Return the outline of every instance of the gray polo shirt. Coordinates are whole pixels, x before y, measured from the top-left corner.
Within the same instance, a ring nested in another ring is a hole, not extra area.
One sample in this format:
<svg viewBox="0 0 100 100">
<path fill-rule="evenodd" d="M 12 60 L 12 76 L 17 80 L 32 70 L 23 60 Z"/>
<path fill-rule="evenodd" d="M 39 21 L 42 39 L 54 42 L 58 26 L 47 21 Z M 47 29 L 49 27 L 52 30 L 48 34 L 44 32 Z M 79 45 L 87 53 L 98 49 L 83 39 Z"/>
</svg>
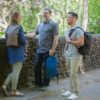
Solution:
<svg viewBox="0 0 100 100">
<path fill-rule="evenodd" d="M 81 55 L 80 55 L 76 46 L 72 44 L 68 44 L 68 46 L 66 52 L 66 56 L 69 57 L 81 57 Z M 79 37 L 84 37 L 84 32 L 79 28 L 77 28 L 73 33 L 71 37 L 71 39 L 75 40 L 81 38 Z M 71 27 L 70 29 L 66 31 L 65 35 L 66 39 L 69 39 L 69 34 L 71 30 L 71 29 L 75 29 L 75 28 L 80 26 L 76 25 L 75 27 Z"/>
<path fill-rule="evenodd" d="M 35 31 L 36 34 L 39 35 L 39 41 L 38 46 L 37 53 L 42 54 L 40 53 L 44 53 L 48 51 L 52 48 L 54 37 L 56 35 L 58 35 L 58 24 L 55 22 L 51 20 L 47 21 L 49 22 L 41 22 L 38 26 Z"/>
</svg>

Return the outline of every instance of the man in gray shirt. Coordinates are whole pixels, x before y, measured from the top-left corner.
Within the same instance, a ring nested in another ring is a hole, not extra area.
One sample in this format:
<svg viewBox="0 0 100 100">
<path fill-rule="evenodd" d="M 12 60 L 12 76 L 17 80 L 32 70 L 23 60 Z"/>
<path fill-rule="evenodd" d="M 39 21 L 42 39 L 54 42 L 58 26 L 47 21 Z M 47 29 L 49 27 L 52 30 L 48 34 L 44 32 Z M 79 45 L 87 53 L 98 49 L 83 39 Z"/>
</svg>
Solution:
<svg viewBox="0 0 100 100">
<path fill-rule="evenodd" d="M 69 72 L 70 70 L 70 91 L 67 91 L 61 95 L 65 96 L 69 96 L 68 99 L 69 100 L 73 100 L 77 98 L 78 98 L 79 91 L 78 76 L 78 69 L 82 61 L 82 56 L 83 55 L 79 54 L 78 49 L 78 47 L 82 46 L 84 43 L 84 31 L 83 33 L 82 29 L 76 27 L 80 27 L 77 25 L 78 16 L 77 14 L 73 12 L 69 12 L 68 14 L 68 18 L 67 20 L 68 24 L 70 27 L 65 34 L 66 40 L 66 45 L 67 45 L 66 49 L 66 53 L 65 56 L 66 54 L 66 59 L 67 67 L 71 68 L 70 69 Z M 74 31 L 70 37 L 70 33 L 74 28 Z"/>
<path fill-rule="evenodd" d="M 40 23 L 37 27 L 35 31 L 35 33 L 30 33 L 26 36 L 31 37 L 38 35 L 39 35 L 39 41 L 36 55 L 35 60 L 35 84 L 36 86 L 41 88 L 41 87 L 45 86 L 49 86 L 50 79 L 47 79 L 45 74 L 45 70 L 42 78 L 42 68 L 43 70 L 42 66 L 44 61 L 44 57 L 47 55 L 53 56 L 55 52 L 56 46 L 57 48 L 58 40 L 58 27 L 57 23 L 51 20 L 51 18 L 52 12 L 50 8 L 45 8 L 43 11 L 43 16 L 44 18 L 43 22 Z"/>
</svg>

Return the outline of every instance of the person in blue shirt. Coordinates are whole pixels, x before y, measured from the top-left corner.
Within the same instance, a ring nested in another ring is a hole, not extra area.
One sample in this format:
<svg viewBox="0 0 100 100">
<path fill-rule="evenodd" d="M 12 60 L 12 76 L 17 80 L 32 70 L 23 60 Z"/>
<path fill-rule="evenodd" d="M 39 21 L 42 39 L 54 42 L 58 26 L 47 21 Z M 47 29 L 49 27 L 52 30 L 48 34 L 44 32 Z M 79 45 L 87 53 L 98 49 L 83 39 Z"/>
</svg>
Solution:
<svg viewBox="0 0 100 100">
<path fill-rule="evenodd" d="M 38 45 L 38 46 L 34 62 L 35 79 L 35 88 L 39 89 L 44 91 L 49 85 L 50 81 L 49 77 L 48 79 L 45 71 L 45 67 L 44 69 L 43 64 L 45 62 L 44 58 L 48 55 L 53 56 L 55 53 L 58 42 L 58 34 L 59 36 L 58 27 L 58 23 L 52 20 L 51 18 L 52 14 L 52 10 L 49 8 L 44 8 L 43 13 L 43 20 L 37 27 L 35 31 L 36 32 L 33 32 L 26 35 L 29 37 L 34 37 L 38 35 L 39 35 L 38 40 L 39 40 Z M 43 70 L 43 75 L 42 73 Z"/>
<path fill-rule="evenodd" d="M 11 21 L 10 25 L 14 25 L 12 24 L 17 25 L 21 26 L 20 27 L 19 30 L 19 34 L 18 32 L 20 39 L 21 43 L 19 47 L 15 48 L 11 47 L 7 47 L 7 52 L 9 63 L 10 64 L 12 65 L 12 71 L 8 76 L 5 81 L 3 87 L 2 85 L 3 92 L 4 90 L 5 95 L 8 95 L 7 87 L 11 82 L 11 90 L 12 90 L 10 94 L 12 96 L 24 96 L 24 94 L 20 92 L 17 91 L 17 86 L 20 72 L 21 72 L 22 67 L 24 59 L 25 51 L 26 40 L 24 35 L 23 28 L 20 24 L 20 23 L 22 19 L 22 17 L 20 13 L 16 12 L 14 12 L 11 17 Z M 6 37 L 7 39 L 7 34 Z"/>
</svg>

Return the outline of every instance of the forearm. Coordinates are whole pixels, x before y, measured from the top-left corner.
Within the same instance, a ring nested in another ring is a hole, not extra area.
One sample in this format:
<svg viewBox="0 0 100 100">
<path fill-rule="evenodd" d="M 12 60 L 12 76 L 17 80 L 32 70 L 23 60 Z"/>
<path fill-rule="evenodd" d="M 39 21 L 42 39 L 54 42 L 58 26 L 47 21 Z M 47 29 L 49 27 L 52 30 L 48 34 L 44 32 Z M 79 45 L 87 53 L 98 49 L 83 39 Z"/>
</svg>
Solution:
<svg viewBox="0 0 100 100">
<path fill-rule="evenodd" d="M 80 41 L 76 40 L 71 40 L 70 43 L 75 45 L 78 46 L 80 45 Z"/>
<path fill-rule="evenodd" d="M 52 44 L 52 49 L 54 52 L 58 44 L 58 35 L 56 36 L 54 36 L 53 45 Z"/>
<path fill-rule="evenodd" d="M 29 33 L 24 36 L 26 36 L 32 38 L 30 37 L 35 37 L 36 35 L 36 33 L 32 32 L 33 33 Z"/>
<path fill-rule="evenodd" d="M 81 38 L 77 40 L 70 40 L 70 44 L 71 43 L 79 47 L 80 46 L 84 45 L 84 37 Z"/>
</svg>

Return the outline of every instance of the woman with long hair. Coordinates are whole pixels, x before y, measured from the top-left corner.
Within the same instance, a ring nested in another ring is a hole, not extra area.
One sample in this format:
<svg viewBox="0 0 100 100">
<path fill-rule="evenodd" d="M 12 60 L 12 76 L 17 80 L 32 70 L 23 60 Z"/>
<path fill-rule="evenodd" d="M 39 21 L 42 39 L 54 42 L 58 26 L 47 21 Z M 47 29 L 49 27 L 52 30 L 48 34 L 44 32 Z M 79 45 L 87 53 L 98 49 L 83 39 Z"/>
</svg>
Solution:
<svg viewBox="0 0 100 100">
<path fill-rule="evenodd" d="M 15 48 L 13 47 L 7 46 L 7 52 L 9 63 L 10 65 L 11 63 L 12 68 L 12 72 L 9 74 L 4 83 L 2 87 L 2 89 L 6 96 L 8 96 L 8 94 L 11 96 L 24 96 L 24 94 L 20 92 L 17 91 L 17 86 L 20 72 L 21 72 L 22 67 L 24 59 L 25 49 L 26 41 L 23 30 L 23 27 L 20 25 L 22 18 L 21 14 L 18 12 L 14 12 L 11 16 L 11 21 L 8 27 L 13 26 L 19 26 L 18 37 L 19 35 L 20 40 L 20 44 L 19 46 Z M 11 91 L 12 92 L 8 93 L 7 88 L 10 83 L 11 83 Z M 9 28 L 7 28 L 6 33 L 6 41 L 8 37 L 7 32 Z"/>
</svg>

